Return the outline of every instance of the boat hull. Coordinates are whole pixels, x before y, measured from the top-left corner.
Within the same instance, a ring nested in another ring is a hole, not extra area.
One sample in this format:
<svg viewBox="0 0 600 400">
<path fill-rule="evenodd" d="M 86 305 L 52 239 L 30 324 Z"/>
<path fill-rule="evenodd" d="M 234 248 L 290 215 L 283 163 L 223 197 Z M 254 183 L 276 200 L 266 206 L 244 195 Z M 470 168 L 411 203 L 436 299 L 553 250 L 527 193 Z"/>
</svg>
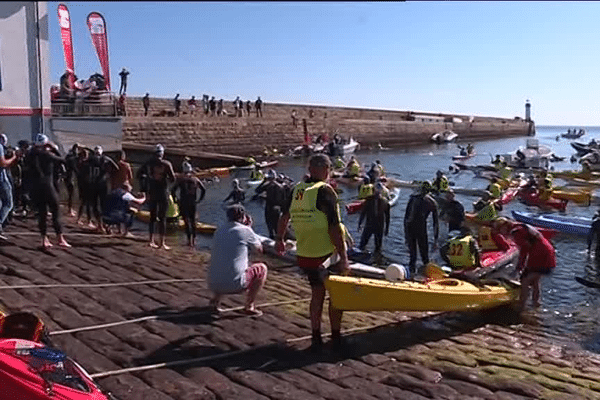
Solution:
<svg viewBox="0 0 600 400">
<path fill-rule="evenodd" d="M 590 218 L 565 216 L 550 214 L 535 215 L 531 213 L 512 211 L 512 215 L 515 220 L 532 225 L 556 230 L 564 233 L 578 235 L 586 236 L 590 234 L 592 220 Z"/>
<path fill-rule="evenodd" d="M 514 302 L 518 297 L 519 289 L 511 287 L 495 282 L 480 288 L 470 283 L 456 279 L 444 279 L 427 283 L 423 283 L 407 281 L 403 282 L 391 282 L 380 279 L 373 279 L 334 275 L 329 277 L 325 283 L 329 293 L 332 306 L 340 310 L 351 311 L 462 311 L 492 308 Z"/>
<path fill-rule="evenodd" d="M 216 231 L 216 226 L 200 222 L 196 222 L 196 232 L 198 233 L 212 235 Z M 135 217 L 139 220 L 146 223 L 150 223 L 150 211 L 144 210 L 139 210 L 135 212 Z M 169 226 L 174 226 L 180 230 L 185 230 L 185 224 L 183 220 L 179 218 L 176 223 L 166 225 Z"/>
</svg>

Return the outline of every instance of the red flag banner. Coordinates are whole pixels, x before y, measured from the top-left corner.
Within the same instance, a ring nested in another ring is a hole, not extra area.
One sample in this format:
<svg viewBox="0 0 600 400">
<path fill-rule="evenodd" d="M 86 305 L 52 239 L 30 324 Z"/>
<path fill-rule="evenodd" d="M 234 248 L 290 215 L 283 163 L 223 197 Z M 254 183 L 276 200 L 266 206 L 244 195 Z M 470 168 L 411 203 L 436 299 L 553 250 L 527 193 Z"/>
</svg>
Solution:
<svg viewBox="0 0 600 400">
<path fill-rule="evenodd" d="M 61 31 L 61 35 L 63 47 L 66 69 L 68 71 L 71 73 L 70 78 L 70 82 L 73 88 L 75 78 L 74 69 L 74 61 L 72 39 L 71 25 L 70 16 L 67 6 L 62 3 L 58 5 L 58 12 L 59 24 Z"/>
<path fill-rule="evenodd" d="M 91 36 L 92 41 L 97 53 L 106 83 L 107 90 L 110 90 L 110 76 L 108 52 L 106 25 L 104 17 L 99 12 L 91 12 L 87 18 L 87 23 Z"/>
</svg>

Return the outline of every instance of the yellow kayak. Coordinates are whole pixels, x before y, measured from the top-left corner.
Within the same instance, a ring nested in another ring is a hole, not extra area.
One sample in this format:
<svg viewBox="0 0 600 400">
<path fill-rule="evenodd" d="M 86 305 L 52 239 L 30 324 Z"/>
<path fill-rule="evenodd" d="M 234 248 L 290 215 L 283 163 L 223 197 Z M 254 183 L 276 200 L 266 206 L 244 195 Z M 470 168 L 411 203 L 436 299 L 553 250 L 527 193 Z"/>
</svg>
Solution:
<svg viewBox="0 0 600 400">
<path fill-rule="evenodd" d="M 586 205 L 590 206 L 591 202 L 591 192 L 588 190 L 566 191 L 564 190 L 553 190 L 551 197 L 558 199 L 569 200 L 579 204 Z"/>
<path fill-rule="evenodd" d="M 347 311 L 460 311 L 491 308 L 517 301 L 520 289 L 503 284 L 498 281 L 487 281 L 484 287 L 480 288 L 470 283 L 456 279 L 448 278 L 422 283 L 409 281 L 395 282 L 379 279 L 373 279 L 334 275 L 329 277 L 325 283 L 330 295 L 330 300 L 335 308 Z"/>
<path fill-rule="evenodd" d="M 212 235 L 216 231 L 216 226 L 200 222 L 196 222 L 196 232 L 199 233 Z M 139 210 L 135 212 L 136 218 L 141 221 L 147 223 L 150 221 L 150 212 L 146 210 Z M 174 226 L 178 229 L 183 230 L 185 229 L 185 225 L 184 221 L 180 218 L 178 218 L 176 223 L 168 224 L 168 226 Z"/>
<path fill-rule="evenodd" d="M 199 169 L 194 172 L 195 176 L 200 179 L 203 178 L 211 178 L 216 176 L 219 177 L 224 177 L 229 176 L 231 171 L 231 167 L 218 167 L 216 168 L 205 169 L 201 170 Z"/>
<path fill-rule="evenodd" d="M 586 180 L 595 180 L 600 179 L 600 172 L 591 172 L 593 171 L 588 172 L 571 170 L 565 171 L 552 171 L 552 176 L 565 179 L 572 179 L 574 178 Z"/>
</svg>

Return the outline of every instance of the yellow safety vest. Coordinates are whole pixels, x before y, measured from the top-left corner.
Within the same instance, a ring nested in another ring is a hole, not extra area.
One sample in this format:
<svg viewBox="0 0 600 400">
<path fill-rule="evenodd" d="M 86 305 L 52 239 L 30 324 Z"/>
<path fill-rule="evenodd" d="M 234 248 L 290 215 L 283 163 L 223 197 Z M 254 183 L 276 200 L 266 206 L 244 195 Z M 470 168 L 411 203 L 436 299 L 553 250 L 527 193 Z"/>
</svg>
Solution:
<svg viewBox="0 0 600 400">
<path fill-rule="evenodd" d="M 476 217 L 478 220 L 483 221 L 490 221 L 494 220 L 498 217 L 497 212 L 495 207 L 492 203 L 488 203 L 484 208 L 479 211 Z"/>
<path fill-rule="evenodd" d="M 360 165 L 356 162 L 352 162 L 349 167 L 349 172 L 350 176 L 358 176 L 360 173 Z"/>
<path fill-rule="evenodd" d="M 499 184 L 495 183 L 489 185 L 487 190 L 491 193 L 492 197 L 496 199 L 501 197 L 501 189 Z"/>
<path fill-rule="evenodd" d="M 449 240 L 448 244 L 449 243 L 447 255 L 452 268 L 458 269 L 473 268 L 475 265 L 475 255 L 471 253 L 471 248 L 470 244 L 473 239 L 471 236 L 467 236 L 460 238 L 456 238 Z"/>
<path fill-rule="evenodd" d="M 335 160 L 335 165 L 334 165 L 336 169 L 344 168 L 345 166 L 345 164 L 342 158 L 341 157 L 337 157 Z"/>
<path fill-rule="evenodd" d="M 383 166 L 380 164 L 378 164 L 378 165 L 380 172 L 380 176 L 384 176 L 385 175 L 385 171 Z"/>
<path fill-rule="evenodd" d="M 487 226 L 481 226 L 479 229 L 478 241 L 482 251 L 486 251 L 499 250 L 492 238 L 491 232 L 491 228 Z"/>
<path fill-rule="evenodd" d="M 250 180 L 260 180 L 264 179 L 264 175 L 263 175 L 262 171 L 258 170 L 253 170 L 250 175 Z"/>
<path fill-rule="evenodd" d="M 359 193 L 359 199 L 365 199 L 370 196 L 373 195 L 374 191 L 374 185 L 372 184 L 364 184 L 360 186 Z"/>
<path fill-rule="evenodd" d="M 502 167 L 499 171 L 502 179 L 507 180 L 511 177 L 512 173 L 512 169 L 509 167 Z"/>
<path fill-rule="evenodd" d="M 255 164 L 256 162 L 256 161 L 253 157 L 249 156 L 251 157 L 247 157 L 246 160 L 249 164 Z"/>
<path fill-rule="evenodd" d="M 391 194 L 388 188 L 384 186 L 382 192 L 381 197 L 389 201 L 391 200 Z"/>
<path fill-rule="evenodd" d="M 310 183 L 302 182 L 297 184 L 293 189 L 290 210 L 291 222 L 296 234 L 297 242 L 297 255 L 304 257 L 316 258 L 325 256 L 334 252 L 335 248 L 329 235 L 329 228 L 326 214 L 316 208 L 318 190 L 328 184 L 322 182 Z M 336 201 L 336 210 L 339 219 L 339 208 Z"/>
<path fill-rule="evenodd" d="M 496 169 L 496 170 L 500 170 L 502 166 L 502 161 L 498 160 L 494 160 L 493 164 Z"/>
<path fill-rule="evenodd" d="M 178 217 L 179 213 L 178 207 L 173 198 L 172 195 L 169 195 L 168 200 L 168 206 L 166 214 L 167 219 L 168 218 L 173 218 Z"/>
<path fill-rule="evenodd" d="M 442 178 L 438 180 L 434 180 L 434 189 L 438 191 L 447 191 L 449 186 L 449 182 L 447 178 L 448 177 L 443 176 Z"/>
</svg>

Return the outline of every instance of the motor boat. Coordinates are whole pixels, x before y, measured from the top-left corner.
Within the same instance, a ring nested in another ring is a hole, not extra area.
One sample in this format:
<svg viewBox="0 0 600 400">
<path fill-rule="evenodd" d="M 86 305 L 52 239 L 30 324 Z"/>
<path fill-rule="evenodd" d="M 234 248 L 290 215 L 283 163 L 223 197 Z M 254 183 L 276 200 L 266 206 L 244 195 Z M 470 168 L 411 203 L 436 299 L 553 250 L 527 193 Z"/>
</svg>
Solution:
<svg viewBox="0 0 600 400">
<path fill-rule="evenodd" d="M 449 143 L 454 141 L 458 138 L 458 134 L 450 130 L 445 130 L 440 132 L 436 133 L 431 136 L 431 141 L 438 144 L 445 143 Z"/>
<path fill-rule="evenodd" d="M 552 149 L 544 145 L 540 145 L 538 139 L 531 138 L 533 139 L 527 139 L 525 148 L 521 147 L 514 152 L 500 155 L 507 163 L 508 166 L 514 168 L 542 168 L 547 169 L 549 168 L 549 164 L 553 156 Z"/>
</svg>

